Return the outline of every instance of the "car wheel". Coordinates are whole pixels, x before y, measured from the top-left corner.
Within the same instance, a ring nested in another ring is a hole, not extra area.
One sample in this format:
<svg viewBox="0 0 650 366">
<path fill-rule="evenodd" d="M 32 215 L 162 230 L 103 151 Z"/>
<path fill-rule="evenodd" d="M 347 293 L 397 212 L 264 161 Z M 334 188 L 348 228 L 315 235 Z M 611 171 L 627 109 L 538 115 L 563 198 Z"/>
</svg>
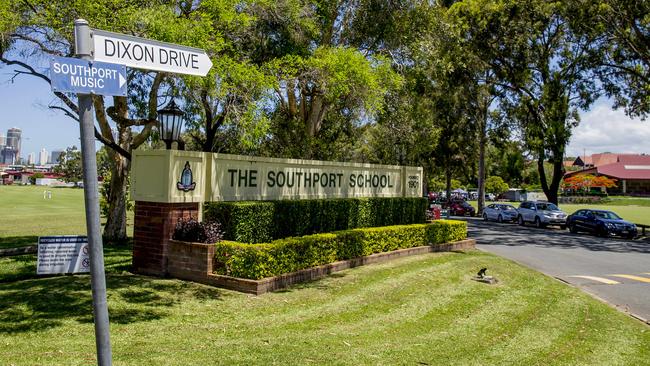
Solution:
<svg viewBox="0 0 650 366">
<path fill-rule="evenodd" d="M 484 214 L 482 216 L 484 221 L 488 221 L 488 218 L 486 213 L 482 213 Z"/>
<path fill-rule="evenodd" d="M 498 222 L 501 223 L 503 222 L 503 218 L 502 215 L 499 215 L 497 219 Z"/>
<path fill-rule="evenodd" d="M 604 227 L 599 227 L 596 232 L 597 236 L 602 237 L 608 237 L 609 235 L 609 234 L 608 230 Z"/>
<path fill-rule="evenodd" d="M 522 215 L 518 216 L 518 224 L 521 226 L 525 226 L 525 222 L 522 216 L 520 216 Z"/>
<path fill-rule="evenodd" d="M 628 239 L 631 239 L 629 240 L 635 239 L 636 235 L 634 234 L 629 234 L 625 237 Z"/>
<path fill-rule="evenodd" d="M 569 230 L 570 232 L 575 234 L 578 233 L 578 230 L 575 224 L 570 224 L 569 226 Z"/>
<path fill-rule="evenodd" d="M 535 227 L 539 228 L 543 228 L 543 226 L 540 219 L 538 218 L 540 217 L 535 217 L 535 222 L 534 220 L 535 226 Z"/>
</svg>

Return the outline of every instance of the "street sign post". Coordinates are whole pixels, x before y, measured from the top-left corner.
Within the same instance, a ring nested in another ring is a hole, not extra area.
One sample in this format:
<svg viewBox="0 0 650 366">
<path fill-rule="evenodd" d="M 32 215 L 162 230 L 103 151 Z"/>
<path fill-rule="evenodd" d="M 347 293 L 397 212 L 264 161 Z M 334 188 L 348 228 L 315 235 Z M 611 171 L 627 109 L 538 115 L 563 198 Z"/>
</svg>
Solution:
<svg viewBox="0 0 650 366">
<path fill-rule="evenodd" d="M 191 75 L 205 76 L 212 66 L 212 62 L 204 50 L 200 49 L 131 36 L 100 30 L 93 30 L 94 60 L 120 64 L 135 68 Z"/>
<path fill-rule="evenodd" d="M 94 130 L 93 99 L 91 94 L 77 93 L 78 103 L 82 158 L 85 210 L 87 234 L 88 238 L 94 323 L 98 366 L 112 366 L 112 353 L 110 341 L 109 321 L 103 251 L 99 207 L 99 200 Z M 86 62 L 93 61 L 92 56 L 91 30 L 87 21 L 82 19 L 77 19 L 74 23 L 75 49 L 76 55 Z"/>
<path fill-rule="evenodd" d="M 103 366 L 110 366 L 112 362 L 103 250 L 100 222 L 94 130 L 93 101 L 92 94 L 126 96 L 126 66 L 157 71 L 192 75 L 205 76 L 212 67 L 212 63 L 206 53 L 200 49 L 167 43 L 99 30 L 91 30 L 87 21 L 80 18 L 74 21 L 75 53 L 79 59 L 53 57 L 51 65 L 51 83 L 54 91 L 77 93 L 80 128 L 86 221 L 95 331 L 98 365 Z"/>
<path fill-rule="evenodd" d="M 50 74 L 52 91 L 90 94 L 94 94 L 114 96 L 127 96 L 126 69 L 125 65 L 118 65 L 109 63 L 89 61 L 75 58 L 52 56 L 50 60 Z"/>
</svg>

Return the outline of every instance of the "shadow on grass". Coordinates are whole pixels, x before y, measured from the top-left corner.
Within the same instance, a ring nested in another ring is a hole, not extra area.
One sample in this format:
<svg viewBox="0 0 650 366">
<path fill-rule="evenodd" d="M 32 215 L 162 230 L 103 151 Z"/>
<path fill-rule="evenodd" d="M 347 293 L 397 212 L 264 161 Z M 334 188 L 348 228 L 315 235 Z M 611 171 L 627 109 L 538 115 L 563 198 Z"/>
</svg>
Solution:
<svg viewBox="0 0 650 366">
<path fill-rule="evenodd" d="M 13 236 L 11 237 L 0 237 L 0 249 L 13 248 L 23 247 L 32 245 L 36 245 L 38 241 L 38 236 Z"/>
<path fill-rule="evenodd" d="M 22 255 L 9 257 L 0 257 L 0 283 L 4 283 L 39 278 L 43 277 L 36 274 L 37 254 Z M 105 270 L 108 273 L 120 273 L 131 270 L 131 246 L 104 246 Z"/>
<path fill-rule="evenodd" d="M 41 331 L 60 326 L 65 322 L 74 321 L 81 323 L 92 323 L 92 300 L 90 286 L 90 277 L 85 275 L 61 276 L 9 283 L 0 285 L 0 334 L 4 333 L 8 334 Z M 125 324 L 156 320 L 169 316 L 170 308 L 182 303 L 188 299 L 220 299 L 227 295 L 222 290 L 186 282 L 153 278 L 128 274 L 109 274 L 107 278 L 107 287 L 110 323 Z"/>
<path fill-rule="evenodd" d="M 59 326 L 65 321 L 76 321 L 80 323 L 89 323 L 93 321 L 90 276 L 85 274 L 42 277 L 36 275 L 36 254 L 0 258 L 0 333 L 16 333 L 40 331 Z M 109 308 L 109 316 L 111 323 L 124 324 L 160 319 L 168 315 L 168 309 L 189 299 L 210 300 L 222 298 L 226 293 L 222 290 L 189 282 L 134 275 L 128 273 L 131 267 L 131 246 L 106 246 L 104 250 Z"/>
</svg>

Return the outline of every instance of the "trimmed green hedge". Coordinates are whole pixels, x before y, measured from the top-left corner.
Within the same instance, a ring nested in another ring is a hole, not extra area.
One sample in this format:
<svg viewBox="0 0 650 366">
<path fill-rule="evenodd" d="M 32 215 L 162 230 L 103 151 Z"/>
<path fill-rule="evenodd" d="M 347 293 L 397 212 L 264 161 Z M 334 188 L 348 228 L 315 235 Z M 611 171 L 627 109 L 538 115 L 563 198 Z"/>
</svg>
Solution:
<svg viewBox="0 0 650 366">
<path fill-rule="evenodd" d="M 222 224 L 222 228 L 225 232 L 225 239 L 245 243 L 265 243 L 275 239 L 358 228 L 420 223 L 424 223 L 427 204 L 426 198 L 354 198 L 350 199 L 281 200 L 277 201 L 233 202 L 207 202 L 204 207 L 204 221 L 216 220 Z"/>
<path fill-rule="evenodd" d="M 446 243 L 465 239 L 467 232 L 466 221 L 438 220 L 428 224 L 418 224 L 355 229 L 336 232 L 281 239 L 269 243 L 257 244 L 246 244 L 228 241 L 217 242 L 215 253 L 215 272 L 239 278 L 258 279 L 269 277 L 343 260 L 406 248 Z"/>
</svg>

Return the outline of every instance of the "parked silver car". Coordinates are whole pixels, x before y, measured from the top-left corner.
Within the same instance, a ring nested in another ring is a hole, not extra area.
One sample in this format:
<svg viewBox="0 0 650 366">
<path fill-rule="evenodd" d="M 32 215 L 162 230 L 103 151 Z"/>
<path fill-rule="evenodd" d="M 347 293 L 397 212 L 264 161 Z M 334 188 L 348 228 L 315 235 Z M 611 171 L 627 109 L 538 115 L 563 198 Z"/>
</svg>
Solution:
<svg viewBox="0 0 650 366">
<path fill-rule="evenodd" d="M 516 208 L 509 204 L 501 204 L 495 203 L 487 206 L 483 211 L 483 219 L 486 221 L 490 220 L 494 220 L 498 222 L 515 222 L 518 216 L 518 212 Z"/>
<path fill-rule="evenodd" d="M 562 229 L 566 229 L 567 214 L 562 211 L 553 203 L 538 201 L 523 201 L 518 209 L 518 215 L 517 220 L 519 224 L 523 226 L 527 222 L 534 223 L 536 227 L 540 228 L 549 225 L 557 225 Z"/>
</svg>

